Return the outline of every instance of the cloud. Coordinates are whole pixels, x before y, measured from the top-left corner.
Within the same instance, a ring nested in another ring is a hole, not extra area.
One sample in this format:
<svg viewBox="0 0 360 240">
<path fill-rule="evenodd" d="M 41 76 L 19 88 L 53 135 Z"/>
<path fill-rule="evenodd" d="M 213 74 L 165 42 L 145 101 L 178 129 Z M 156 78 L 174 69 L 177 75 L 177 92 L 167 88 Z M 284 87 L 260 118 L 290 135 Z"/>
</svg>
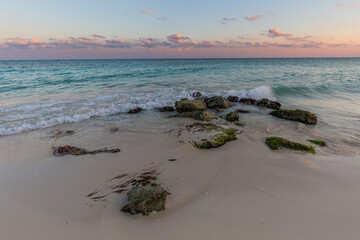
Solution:
<svg viewBox="0 0 360 240">
<path fill-rule="evenodd" d="M 224 24 L 228 24 L 227 23 L 232 21 L 236 21 L 236 18 L 232 18 L 222 17 L 220 21 L 220 23 Z"/>
<path fill-rule="evenodd" d="M 278 29 L 274 28 L 275 29 L 269 29 L 268 32 L 267 36 L 271 38 L 282 37 L 292 37 L 293 35 L 288 33 L 284 33 L 282 32 Z"/>
<path fill-rule="evenodd" d="M 165 21 L 163 22 L 168 21 L 168 17 L 164 17 L 166 16 L 162 17 L 158 17 L 157 19 L 161 21 Z"/>
<path fill-rule="evenodd" d="M 355 3 L 350 3 L 346 4 L 342 3 L 335 3 L 335 6 L 338 7 L 356 7 L 360 4 L 353 2 Z"/>
<path fill-rule="evenodd" d="M 168 35 L 165 39 L 161 40 L 149 37 L 132 40 L 127 40 L 115 37 L 111 39 L 101 38 L 96 37 L 92 38 L 84 37 L 71 37 L 64 39 L 56 39 L 50 38 L 47 43 L 35 38 L 31 39 L 17 38 L 9 38 L 0 43 L 0 50 L 19 50 L 26 51 L 29 49 L 100 49 L 108 48 L 115 49 L 134 49 L 133 52 L 140 48 L 144 48 L 150 51 L 164 51 L 177 52 L 190 51 L 193 49 L 207 48 L 205 49 L 216 48 L 220 49 L 231 48 L 305 48 L 321 48 L 325 47 L 334 48 L 344 48 L 352 46 L 357 46 L 357 43 L 349 44 L 340 42 L 336 43 L 332 42 L 330 43 L 318 41 L 312 36 L 294 36 L 280 32 L 279 30 L 270 29 L 269 32 L 273 38 L 281 36 L 280 41 L 260 41 L 258 39 L 247 37 L 239 37 L 238 40 L 220 41 L 210 41 L 205 39 L 200 41 L 196 41 L 179 33 Z"/>
<path fill-rule="evenodd" d="M 95 34 L 91 35 L 96 38 L 100 38 L 105 39 L 106 37 L 101 35 Z"/>
<path fill-rule="evenodd" d="M 263 13 L 265 14 L 259 14 L 251 16 L 247 16 L 243 18 L 250 22 L 253 22 L 260 19 L 261 18 L 267 17 L 268 16 L 275 17 L 276 14 L 272 12 L 267 11 L 265 12 Z"/>
<path fill-rule="evenodd" d="M 145 14 L 153 14 L 160 13 L 158 11 L 150 10 L 144 10 L 140 11 L 140 13 Z"/>
<path fill-rule="evenodd" d="M 245 17 L 246 20 L 250 22 L 252 22 L 257 20 L 263 15 L 257 14 L 259 15 L 255 15 L 250 17 Z"/>
</svg>

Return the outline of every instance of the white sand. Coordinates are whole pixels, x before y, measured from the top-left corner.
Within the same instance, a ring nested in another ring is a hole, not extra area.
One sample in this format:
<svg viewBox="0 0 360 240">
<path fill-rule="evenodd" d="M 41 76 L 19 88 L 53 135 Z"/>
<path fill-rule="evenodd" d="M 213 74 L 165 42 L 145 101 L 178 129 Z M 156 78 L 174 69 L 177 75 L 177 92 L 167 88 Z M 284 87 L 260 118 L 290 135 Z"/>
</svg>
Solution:
<svg viewBox="0 0 360 240">
<path fill-rule="evenodd" d="M 272 239 L 280 240 L 311 239 L 360 239 L 360 164 L 359 157 L 342 157 L 329 154 L 318 148 L 318 155 L 280 151 L 276 152 L 269 150 L 263 142 L 266 135 L 259 132 L 244 131 L 237 139 L 216 150 L 199 150 L 186 143 L 181 143 L 175 135 L 149 129 L 145 131 L 121 129 L 113 134 L 100 127 L 87 129 L 82 125 L 69 125 L 78 132 L 72 136 L 60 138 L 56 141 L 47 137 L 48 129 L 8 137 L 0 138 L 0 224 L 1 240 L 34 239 L 38 240 L 109 239 Z M 171 192 L 168 202 L 167 210 L 147 217 L 124 215 L 120 210 L 125 201 L 126 193 L 110 195 L 105 201 L 94 202 L 84 196 L 93 191 L 106 188 L 108 180 L 122 173 L 141 172 L 148 168 L 162 171 L 158 181 Z M 105 147 L 121 148 L 122 152 L 115 154 L 101 154 L 95 155 L 55 157 L 51 155 L 51 146 L 69 144 L 90 149 Z M 169 158 L 177 158 L 176 162 L 168 162 Z M 174 119 L 175 124 L 185 124 Z"/>
</svg>

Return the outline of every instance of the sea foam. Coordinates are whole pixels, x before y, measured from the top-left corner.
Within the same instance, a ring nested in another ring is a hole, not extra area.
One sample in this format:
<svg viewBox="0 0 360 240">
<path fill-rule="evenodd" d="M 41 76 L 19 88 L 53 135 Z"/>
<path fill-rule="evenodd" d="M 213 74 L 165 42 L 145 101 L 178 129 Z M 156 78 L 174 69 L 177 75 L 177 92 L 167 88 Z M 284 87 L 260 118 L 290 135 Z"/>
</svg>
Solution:
<svg viewBox="0 0 360 240">
<path fill-rule="evenodd" d="M 62 101 L 39 104 L 31 104 L 7 108 L 0 108 L 0 135 L 8 135 L 17 134 L 26 131 L 45 128 L 55 126 L 61 124 L 78 122 L 89 119 L 93 117 L 101 117 L 108 116 L 120 113 L 124 113 L 133 108 L 140 107 L 147 110 L 153 110 L 159 107 L 173 105 L 177 101 L 184 98 L 193 99 L 192 94 L 199 90 L 192 90 L 167 88 L 149 92 L 110 95 L 87 99 Z M 199 91 L 205 96 L 221 95 L 226 96 L 234 95 L 240 97 L 248 97 L 257 99 L 264 98 L 268 98 L 272 100 L 276 99 L 273 94 L 270 87 L 266 86 L 261 86 L 253 89 L 243 90 L 230 90 L 218 92 L 207 92 Z"/>
</svg>

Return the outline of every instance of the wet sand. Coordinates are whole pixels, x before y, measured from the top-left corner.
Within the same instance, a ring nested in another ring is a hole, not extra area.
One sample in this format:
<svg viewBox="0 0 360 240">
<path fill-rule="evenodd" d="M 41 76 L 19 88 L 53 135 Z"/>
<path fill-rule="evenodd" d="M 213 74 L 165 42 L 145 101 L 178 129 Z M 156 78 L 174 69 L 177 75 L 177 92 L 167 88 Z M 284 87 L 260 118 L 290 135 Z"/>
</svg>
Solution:
<svg viewBox="0 0 360 240">
<path fill-rule="evenodd" d="M 55 138 L 50 137 L 51 128 L 0 138 L 0 223 L 1 239 L 11 240 L 26 239 L 88 239 L 294 239 L 359 239 L 360 233 L 360 164 L 358 156 L 339 156 L 317 146 L 317 155 L 285 151 L 271 151 L 263 142 L 268 133 L 245 128 L 236 141 L 229 142 L 220 148 L 211 150 L 199 150 L 172 132 L 193 121 L 188 119 L 169 119 L 170 124 L 157 128 L 122 128 L 112 133 L 110 126 L 92 124 L 89 128 L 86 122 L 56 127 L 75 130 L 74 135 Z M 166 211 L 146 217 L 128 215 L 120 211 L 126 199 L 126 193 L 111 194 L 97 202 L 85 196 L 95 191 L 109 193 L 108 189 L 113 183 L 108 180 L 125 173 L 134 174 L 155 169 L 159 173 L 157 181 L 170 192 Z M 105 153 L 93 155 L 56 157 L 51 154 L 51 147 L 66 144 L 91 149 L 106 147 L 122 149 L 120 153 Z"/>
</svg>

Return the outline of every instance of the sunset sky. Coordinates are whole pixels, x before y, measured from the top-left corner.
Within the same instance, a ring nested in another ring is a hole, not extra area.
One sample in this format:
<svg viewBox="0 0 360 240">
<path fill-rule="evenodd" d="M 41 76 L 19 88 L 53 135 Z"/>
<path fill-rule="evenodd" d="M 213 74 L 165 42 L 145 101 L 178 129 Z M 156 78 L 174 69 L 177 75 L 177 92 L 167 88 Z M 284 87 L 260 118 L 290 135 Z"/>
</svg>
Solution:
<svg viewBox="0 0 360 240">
<path fill-rule="evenodd" d="M 306 0 L 299 1 L 291 0 L 191 0 L 176 1 L 164 0 L 32 0 L 1 0 L 0 5 L 0 59 L 80 59 L 113 58 L 206 58 L 283 57 L 360 57 L 360 1 Z"/>
</svg>

